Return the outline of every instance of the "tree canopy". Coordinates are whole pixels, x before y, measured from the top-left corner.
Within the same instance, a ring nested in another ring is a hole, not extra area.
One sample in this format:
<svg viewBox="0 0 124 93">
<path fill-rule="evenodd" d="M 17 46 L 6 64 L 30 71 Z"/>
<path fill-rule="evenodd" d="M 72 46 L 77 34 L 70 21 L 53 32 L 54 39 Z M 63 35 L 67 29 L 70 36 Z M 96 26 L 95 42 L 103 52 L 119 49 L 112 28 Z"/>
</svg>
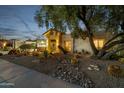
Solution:
<svg viewBox="0 0 124 93">
<path fill-rule="evenodd" d="M 72 32 L 77 30 L 77 27 L 82 28 L 82 26 L 83 23 L 83 29 L 81 30 L 85 31 L 87 29 L 85 25 L 87 25 L 88 24 L 92 30 L 93 31 L 116 31 L 118 30 L 118 26 L 121 25 L 124 15 L 124 11 L 123 6 L 59 6 L 56 5 L 52 6 L 41 6 L 41 9 L 38 11 L 36 13 L 35 19 L 39 26 L 40 27 L 46 26 L 48 28 L 55 28 L 61 31 L 67 31 L 68 28 Z M 82 24 L 81 25 L 81 20 L 82 22 Z"/>
<path fill-rule="evenodd" d="M 67 5 L 59 6 L 56 5 L 52 6 L 41 6 L 41 8 L 40 10 L 36 12 L 35 19 L 39 26 L 40 27 L 46 26 L 48 29 L 51 28 L 55 28 L 63 32 L 66 32 L 67 30 L 71 31 L 72 36 L 76 38 L 81 37 L 84 39 L 86 39 L 83 37 L 89 37 L 90 44 L 92 48 L 95 55 L 99 54 L 99 52 L 96 48 L 93 41 L 93 33 L 99 31 L 110 32 L 113 36 L 113 38 L 112 38 L 106 42 L 102 50 L 102 53 L 103 51 L 104 49 L 104 53 L 102 55 L 106 53 L 106 50 L 116 45 L 123 44 L 124 42 L 121 42 L 124 40 L 120 38 L 120 36 L 124 36 L 124 7 L 122 6 L 96 6 L 98 5 L 94 6 L 80 6 L 82 5 L 74 6 L 65 6 Z M 118 37 L 121 39 L 116 42 L 112 40 L 114 40 L 118 38 Z"/>
</svg>

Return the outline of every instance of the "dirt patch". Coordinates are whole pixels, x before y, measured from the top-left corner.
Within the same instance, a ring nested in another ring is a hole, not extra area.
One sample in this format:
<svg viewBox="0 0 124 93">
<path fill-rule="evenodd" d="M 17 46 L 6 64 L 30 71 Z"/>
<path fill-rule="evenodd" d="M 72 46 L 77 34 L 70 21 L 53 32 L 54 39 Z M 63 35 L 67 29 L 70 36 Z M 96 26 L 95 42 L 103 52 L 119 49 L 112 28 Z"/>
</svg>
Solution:
<svg viewBox="0 0 124 93">
<path fill-rule="evenodd" d="M 47 74 L 51 74 L 55 68 L 57 64 L 56 60 L 55 62 L 54 59 L 51 58 L 51 59 L 44 60 L 46 59 L 42 60 L 41 60 L 34 56 L 19 56 L 19 57 L 12 55 L 5 55 L 0 57 L 1 58 L 10 62 L 21 65 L 27 67 L 31 69 L 33 69 L 40 72 Z"/>
</svg>

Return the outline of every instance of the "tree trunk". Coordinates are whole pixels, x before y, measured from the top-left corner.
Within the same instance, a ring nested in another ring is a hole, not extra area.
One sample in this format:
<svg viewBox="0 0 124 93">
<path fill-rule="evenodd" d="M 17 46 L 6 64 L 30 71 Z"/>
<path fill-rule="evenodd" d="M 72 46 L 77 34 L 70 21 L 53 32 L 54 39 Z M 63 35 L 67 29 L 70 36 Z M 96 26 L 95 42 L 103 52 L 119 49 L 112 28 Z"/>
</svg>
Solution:
<svg viewBox="0 0 124 93">
<path fill-rule="evenodd" d="M 89 41 L 94 54 L 95 55 L 99 54 L 98 53 L 98 51 L 94 43 L 93 39 L 93 35 L 90 29 L 90 27 L 87 21 L 86 20 L 86 7 L 84 6 L 79 6 L 78 12 L 77 15 L 80 20 L 82 20 L 82 21 L 85 25 L 87 30 L 86 30 L 88 35 Z"/>
<path fill-rule="evenodd" d="M 89 33 L 89 37 L 88 35 L 89 39 L 89 41 L 94 54 L 95 55 L 99 54 L 98 53 L 98 50 L 97 50 L 92 37 Z"/>
<path fill-rule="evenodd" d="M 87 30 L 86 30 L 88 35 L 89 41 L 94 54 L 95 55 L 97 55 L 99 51 L 97 49 L 94 43 L 93 38 L 93 33 L 91 31 L 89 26 L 87 22 L 85 22 L 85 27 L 86 25 Z"/>
</svg>

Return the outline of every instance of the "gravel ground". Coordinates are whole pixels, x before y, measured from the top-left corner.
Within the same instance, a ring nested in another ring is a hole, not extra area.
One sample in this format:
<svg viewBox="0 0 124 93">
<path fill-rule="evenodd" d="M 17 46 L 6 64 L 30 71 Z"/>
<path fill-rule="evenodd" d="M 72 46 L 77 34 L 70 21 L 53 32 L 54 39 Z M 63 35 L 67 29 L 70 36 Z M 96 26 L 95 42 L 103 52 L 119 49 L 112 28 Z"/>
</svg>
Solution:
<svg viewBox="0 0 124 93">
<path fill-rule="evenodd" d="M 116 78 L 112 76 L 108 75 L 107 71 L 106 70 L 108 65 L 113 63 L 116 61 L 107 61 L 92 59 L 84 57 L 78 59 L 80 60 L 79 67 L 79 71 L 85 73 L 88 78 L 90 78 L 93 82 L 95 85 L 95 87 L 100 88 L 123 88 L 124 86 L 124 78 Z M 52 58 L 47 60 L 42 60 L 41 62 L 37 59 L 39 58 L 27 56 L 18 57 L 14 57 L 9 55 L 5 55 L 0 57 L 1 58 L 5 60 L 9 60 L 7 61 L 13 62 L 18 64 L 27 66 L 28 68 L 32 68 L 40 72 L 50 75 L 52 75 L 55 71 L 58 64 L 58 62 L 57 64 L 55 57 L 53 60 Z M 90 71 L 87 69 L 90 64 L 94 65 L 98 65 L 100 67 L 100 71 Z M 122 67 L 124 67 L 123 65 Z"/>
<path fill-rule="evenodd" d="M 109 61 L 97 60 L 86 58 L 81 58 L 80 61 L 81 61 L 80 64 L 80 70 L 85 72 L 85 74 L 86 72 L 89 77 L 90 75 L 90 77 L 94 83 L 95 83 L 96 87 L 101 88 L 124 88 L 124 78 L 118 78 L 108 75 L 107 71 L 107 67 L 108 65 L 116 62 L 117 61 Z M 87 70 L 87 68 L 90 64 L 97 65 L 95 64 L 99 65 L 99 66 L 101 70 L 99 71 L 91 71 Z M 124 68 L 124 65 L 121 67 Z"/>
</svg>

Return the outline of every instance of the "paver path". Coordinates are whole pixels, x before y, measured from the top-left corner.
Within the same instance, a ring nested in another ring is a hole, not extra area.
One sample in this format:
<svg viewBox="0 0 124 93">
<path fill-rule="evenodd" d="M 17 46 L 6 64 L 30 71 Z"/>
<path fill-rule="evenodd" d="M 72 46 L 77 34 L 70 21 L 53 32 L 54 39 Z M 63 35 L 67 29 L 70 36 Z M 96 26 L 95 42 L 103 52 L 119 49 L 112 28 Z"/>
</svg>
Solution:
<svg viewBox="0 0 124 93">
<path fill-rule="evenodd" d="M 23 88 L 41 88 L 39 87 L 46 88 L 75 88 L 79 87 L 79 86 L 68 83 L 61 80 L 56 79 L 41 73 L 30 69 L 26 68 L 22 66 L 17 65 L 9 62 L 2 59 L 0 59 L 0 87 L 8 87 Z"/>
</svg>

